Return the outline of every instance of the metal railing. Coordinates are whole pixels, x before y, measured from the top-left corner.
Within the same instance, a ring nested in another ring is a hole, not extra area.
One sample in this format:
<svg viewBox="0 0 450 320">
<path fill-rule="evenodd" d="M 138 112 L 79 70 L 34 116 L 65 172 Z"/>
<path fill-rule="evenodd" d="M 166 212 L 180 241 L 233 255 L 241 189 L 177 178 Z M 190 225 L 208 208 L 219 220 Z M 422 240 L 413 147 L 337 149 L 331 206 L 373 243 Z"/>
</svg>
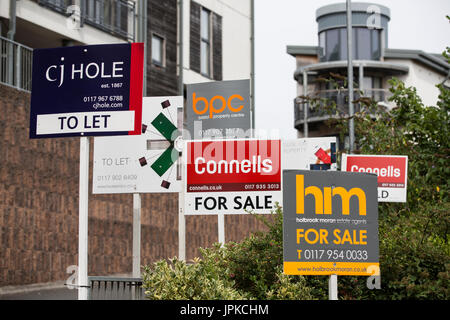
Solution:
<svg viewBox="0 0 450 320">
<path fill-rule="evenodd" d="M 145 296 L 142 286 L 142 279 L 138 278 L 122 278 L 116 277 L 94 276 L 88 276 L 89 288 L 88 300 L 143 300 Z"/>
<path fill-rule="evenodd" d="M 34 0 L 39 4 L 52 10 L 67 16 L 69 16 L 68 7 L 79 4 L 79 7 L 81 27 L 85 24 L 93 26 L 103 31 L 130 41 L 135 41 L 135 1 L 119 0 L 82 0 L 78 1 L 72 0 Z M 132 26 L 129 27 L 129 17 L 133 17 Z"/>
<path fill-rule="evenodd" d="M 304 123 L 304 109 L 307 105 L 308 111 L 307 115 L 308 119 L 308 122 L 322 121 L 331 117 L 328 111 L 330 110 L 323 106 L 325 101 L 329 103 L 333 101 L 336 105 L 336 111 L 341 114 L 348 114 L 348 89 L 342 89 L 338 90 L 321 90 L 308 94 L 308 97 L 312 99 L 312 102 L 305 102 L 306 100 L 302 97 L 298 97 L 294 99 L 294 116 L 295 122 Z M 366 89 L 361 93 L 358 89 L 354 89 L 354 101 L 364 98 L 367 98 L 377 102 L 386 102 L 391 95 L 389 91 L 385 89 Z M 359 112 L 361 109 L 361 105 L 355 102 L 354 107 L 355 112 Z"/>
<path fill-rule="evenodd" d="M 31 91 L 32 75 L 32 55 L 33 49 L 8 39 L 0 36 L 0 83 L 1 83 L 20 89 L 27 91 Z"/>
<path fill-rule="evenodd" d="M 67 14 L 67 7 L 76 3 L 75 2 L 74 0 L 33 0 L 35 1 L 39 4 L 43 6 L 45 6 L 53 10 L 65 15 Z"/>
</svg>

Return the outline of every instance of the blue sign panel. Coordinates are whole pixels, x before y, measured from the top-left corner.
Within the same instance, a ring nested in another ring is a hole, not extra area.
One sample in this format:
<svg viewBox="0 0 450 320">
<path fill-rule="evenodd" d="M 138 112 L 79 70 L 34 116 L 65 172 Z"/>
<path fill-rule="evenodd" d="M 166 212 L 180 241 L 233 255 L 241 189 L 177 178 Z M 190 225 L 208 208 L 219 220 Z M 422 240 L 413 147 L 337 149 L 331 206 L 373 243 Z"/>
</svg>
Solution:
<svg viewBox="0 0 450 320">
<path fill-rule="evenodd" d="M 125 135 L 141 133 L 142 104 L 143 58 L 143 43 L 123 44 L 80 46 L 49 49 L 36 49 L 33 53 L 33 69 L 30 120 L 30 138 L 38 138 L 78 136 Z"/>
</svg>

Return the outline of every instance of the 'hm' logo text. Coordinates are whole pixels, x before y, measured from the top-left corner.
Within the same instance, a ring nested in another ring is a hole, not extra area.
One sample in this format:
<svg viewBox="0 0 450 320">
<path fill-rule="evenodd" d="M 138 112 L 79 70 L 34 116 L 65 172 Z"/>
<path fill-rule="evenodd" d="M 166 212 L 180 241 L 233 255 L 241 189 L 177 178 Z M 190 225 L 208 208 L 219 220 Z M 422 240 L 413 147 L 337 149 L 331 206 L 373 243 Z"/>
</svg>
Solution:
<svg viewBox="0 0 450 320">
<path fill-rule="evenodd" d="M 357 196 L 359 203 L 359 215 L 365 216 L 367 212 L 366 203 L 366 196 L 364 191 L 359 188 L 353 188 L 348 191 L 342 187 L 324 187 L 323 191 L 316 186 L 310 186 L 306 188 L 304 186 L 304 175 L 296 175 L 296 214 L 304 214 L 305 210 L 305 197 L 309 195 L 314 196 L 315 202 L 315 214 L 323 214 L 332 215 L 332 198 L 337 195 L 340 195 L 342 206 L 342 215 L 350 215 L 350 198 L 353 196 Z"/>
</svg>

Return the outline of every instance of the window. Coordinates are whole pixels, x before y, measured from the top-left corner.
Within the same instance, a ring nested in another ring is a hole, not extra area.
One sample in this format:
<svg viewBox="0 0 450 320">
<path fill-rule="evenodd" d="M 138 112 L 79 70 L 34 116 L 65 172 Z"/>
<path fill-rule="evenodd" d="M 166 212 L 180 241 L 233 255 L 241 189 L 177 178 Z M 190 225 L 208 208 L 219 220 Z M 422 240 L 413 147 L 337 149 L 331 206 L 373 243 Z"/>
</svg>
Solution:
<svg viewBox="0 0 450 320">
<path fill-rule="evenodd" d="M 155 34 L 152 34 L 151 49 L 151 51 L 152 63 L 159 66 L 165 66 L 165 42 L 164 38 Z"/>
<path fill-rule="evenodd" d="M 81 8 L 83 21 L 98 28 L 116 35 L 128 38 L 128 40 L 134 40 L 134 32 L 128 32 L 128 16 L 131 11 L 134 16 L 135 8 L 135 3 L 131 1 L 113 0 L 80 0 L 80 4 Z"/>
<path fill-rule="evenodd" d="M 380 59 L 380 30 L 363 28 L 359 27 L 355 27 L 352 29 L 353 51 L 353 59 L 366 60 L 376 60 Z M 347 28 L 337 28 L 335 29 L 331 29 L 324 31 L 319 34 L 319 46 L 322 52 L 319 55 L 320 61 L 328 61 L 347 60 Z"/>
<path fill-rule="evenodd" d="M 338 60 L 340 59 L 339 50 L 339 32 L 338 28 L 333 30 L 329 30 L 327 33 L 327 38 L 326 49 L 327 49 L 326 53 L 326 57 L 328 61 L 333 61 Z"/>
<path fill-rule="evenodd" d="M 190 46 L 189 50 L 190 54 L 190 69 L 208 78 L 218 81 L 222 80 L 222 17 L 214 12 L 202 6 L 194 1 L 191 1 L 190 10 Z"/>
<path fill-rule="evenodd" d="M 377 60 L 380 59 L 381 55 L 380 49 L 381 45 L 380 46 L 381 36 L 381 31 L 376 29 L 372 29 L 374 30 L 371 30 L 371 48 L 372 50 L 371 54 L 372 58 Z"/>
<path fill-rule="evenodd" d="M 364 76 L 363 81 L 362 89 L 363 88 L 364 89 L 372 89 L 373 87 L 373 78 L 371 77 Z"/>
<path fill-rule="evenodd" d="M 347 48 L 348 50 L 347 43 L 347 29 L 345 28 L 341 28 L 339 29 L 340 37 L 340 54 L 341 60 L 343 60 L 347 59 Z"/>
<path fill-rule="evenodd" d="M 326 41 L 325 37 L 326 33 L 325 32 L 321 32 L 319 35 L 319 47 L 320 49 L 319 53 L 319 57 L 321 61 L 325 58 L 326 52 Z"/>
<path fill-rule="evenodd" d="M 116 0 L 33 0 L 41 5 L 67 16 L 74 11 L 68 12 L 67 9 L 74 5 L 79 6 L 81 18 L 81 27 L 85 23 L 95 27 L 101 30 L 131 41 L 134 41 L 134 30 L 128 28 L 128 18 L 134 16 L 136 3 L 134 1 Z"/>
<path fill-rule="evenodd" d="M 357 28 L 357 34 L 356 43 L 355 43 L 358 49 L 358 53 L 357 58 L 360 59 L 371 59 L 371 39 L 370 30 L 365 28 Z"/>
<path fill-rule="evenodd" d="M 200 54 L 200 69 L 201 73 L 205 75 L 210 76 L 211 55 L 211 51 L 210 49 L 211 45 L 211 41 L 210 31 L 211 27 L 210 18 L 210 12 L 202 7 L 201 11 L 200 32 L 201 39 Z"/>
</svg>

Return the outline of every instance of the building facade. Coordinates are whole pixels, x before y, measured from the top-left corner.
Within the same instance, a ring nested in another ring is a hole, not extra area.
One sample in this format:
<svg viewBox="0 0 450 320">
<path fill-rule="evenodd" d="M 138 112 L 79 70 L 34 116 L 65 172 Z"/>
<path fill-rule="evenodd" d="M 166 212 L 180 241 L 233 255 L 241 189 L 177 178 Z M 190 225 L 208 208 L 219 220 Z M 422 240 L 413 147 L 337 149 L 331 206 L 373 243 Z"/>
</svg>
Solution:
<svg viewBox="0 0 450 320">
<path fill-rule="evenodd" d="M 181 95 L 185 84 L 208 81 L 246 79 L 250 78 L 251 62 L 251 0 L 164 0 L 135 0 L 1 0 L 0 5 L 0 126 L 2 130 L 0 139 L 0 287 L 61 281 L 68 279 L 67 267 L 77 264 L 78 242 L 78 202 L 79 142 L 77 138 L 40 139 L 32 140 L 28 139 L 29 125 L 32 51 L 36 48 L 146 41 L 145 69 L 146 73 L 145 82 L 146 96 Z M 90 189 L 89 202 L 89 275 L 131 274 L 132 264 L 132 230 L 133 198 L 132 194 L 112 195 L 93 195 Z M 178 194 L 142 194 L 141 265 L 147 265 L 159 259 L 170 258 L 178 255 Z M 211 246 L 217 239 L 217 216 L 186 216 L 186 257 L 189 261 L 200 254 L 198 248 Z M 226 216 L 226 241 L 237 241 L 264 226 L 250 215 Z M 93 147 L 91 143 L 90 160 L 93 155 Z M 92 159 L 89 169 L 92 175 Z"/>
<path fill-rule="evenodd" d="M 377 4 L 367 3 L 352 3 L 352 29 L 354 89 L 354 99 L 361 97 L 369 97 L 389 108 L 393 106 L 388 100 L 390 94 L 388 80 L 395 77 L 405 82 L 406 86 L 415 86 L 425 105 L 435 105 L 438 98 L 438 90 L 435 86 L 439 83 L 444 82 L 448 79 L 450 68 L 449 64 L 438 54 L 432 54 L 417 50 L 390 49 L 388 43 L 388 29 L 391 16 L 389 8 Z M 348 114 L 348 90 L 344 87 L 344 80 L 347 75 L 347 40 L 346 17 L 346 3 L 338 3 L 319 8 L 316 12 L 316 20 L 318 24 L 318 46 L 301 46 L 291 45 L 287 47 L 287 53 L 296 58 L 296 69 L 294 73 L 294 78 L 297 82 L 297 97 L 294 101 L 294 125 L 298 132 L 299 138 L 307 135 L 311 137 L 318 136 L 337 135 L 336 130 L 325 125 L 325 120 L 329 118 L 320 108 L 314 107 L 299 97 L 304 96 L 330 99 L 336 103 L 338 109 L 342 112 Z M 336 78 L 337 84 L 325 80 L 331 77 Z M 359 106 L 355 104 L 355 111 L 359 111 Z M 344 142 L 340 141 L 343 148 Z"/>
<path fill-rule="evenodd" d="M 31 61 L 31 54 L 21 57 L 36 48 L 47 48 L 65 46 L 129 42 L 146 42 L 146 88 L 148 96 L 176 94 L 182 91 L 180 83 L 185 84 L 210 81 L 249 79 L 251 75 L 251 1 L 229 0 L 225 1 L 213 0 L 169 0 L 165 1 L 149 0 L 25 0 L 21 1 L 5 0 L 0 3 L 0 33 L 2 44 L 1 82 L 31 91 L 31 84 L 29 68 Z M 22 74 L 18 84 L 15 71 L 16 67 Z M 13 72 L 15 76 L 8 78 L 8 72 Z M 16 41 L 12 46 L 8 40 Z M 13 53 L 7 51 L 14 46 Z M 11 62 L 13 67 L 8 67 Z"/>
</svg>

